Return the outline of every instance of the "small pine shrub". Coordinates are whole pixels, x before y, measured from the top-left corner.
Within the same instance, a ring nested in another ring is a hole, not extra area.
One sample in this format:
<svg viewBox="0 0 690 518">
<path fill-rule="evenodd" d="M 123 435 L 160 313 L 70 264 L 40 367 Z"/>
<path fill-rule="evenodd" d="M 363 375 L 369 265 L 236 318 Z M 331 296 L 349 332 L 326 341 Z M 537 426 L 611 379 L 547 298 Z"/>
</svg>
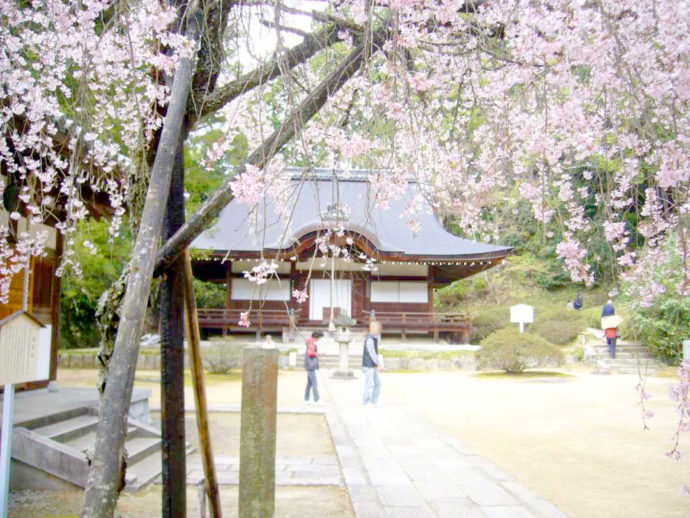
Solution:
<svg viewBox="0 0 690 518">
<path fill-rule="evenodd" d="M 535 313 L 535 319 L 534 332 L 552 344 L 561 345 L 571 342 L 585 329 L 585 325 L 583 315 L 578 311 L 564 307 L 560 308 L 539 309 Z"/>
<path fill-rule="evenodd" d="M 506 307 L 497 307 L 484 310 L 479 313 L 471 319 L 470 328 L 470 339 L 472 343 L 477 343 L 489 336 L 492 333 L 510 324 L 510 310 Z"/>
<path fill-rule="evenodd" d="M 240 368 L 242 359 L 243 349 L 243 345 L 224 342 L 216 342 L 209 346 L 202 349 L 202 359 L 203 367 L 209 372 L 213 374 L 223 374 L 228 372 L 233 369 Z"/>
<path fill-rule="evenodd" d="M 518 373 L 530 368 L 551 365 L 560 366 L 564 360 L 563 353 L 556 347 L 537 335 L 529 333 L 520 333 L 517 328 L 508 327 L 491 334 L 481 342 L 481 348 L 475 354 L 478 369 L 498 369 L 510 373 Z"/>
</svg>

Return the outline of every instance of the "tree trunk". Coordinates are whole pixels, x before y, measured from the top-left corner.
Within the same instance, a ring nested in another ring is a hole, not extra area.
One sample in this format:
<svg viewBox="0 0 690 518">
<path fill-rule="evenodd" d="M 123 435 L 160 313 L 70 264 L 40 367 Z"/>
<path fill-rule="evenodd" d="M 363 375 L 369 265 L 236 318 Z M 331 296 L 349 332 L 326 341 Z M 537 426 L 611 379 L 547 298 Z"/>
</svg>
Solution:
<svg viewBox="0 0 690 518">
<path fill-rule="evenodd" d="M 130 263 L 131 269 L 121 313 L 121 317 L 104 393 L 96 439 L 94 457 L 89 471 L 82 517 L 105 518 L 113 516 L 116 508 L 120 470 L 120 461 L 123 451 L 136 362 L 153 272 L 156 248 L 160 238 L 161 227 L 168 196 L 177 147 L 191 85 L 192 71 L 192 60 L 186 56 L 181 56 L 176 71 L 167 112 L 152 171 L 140 226 Z M 189 17 L 188 30 L 196 41 L 200 32 L 197 17 Z"/>
</svg>

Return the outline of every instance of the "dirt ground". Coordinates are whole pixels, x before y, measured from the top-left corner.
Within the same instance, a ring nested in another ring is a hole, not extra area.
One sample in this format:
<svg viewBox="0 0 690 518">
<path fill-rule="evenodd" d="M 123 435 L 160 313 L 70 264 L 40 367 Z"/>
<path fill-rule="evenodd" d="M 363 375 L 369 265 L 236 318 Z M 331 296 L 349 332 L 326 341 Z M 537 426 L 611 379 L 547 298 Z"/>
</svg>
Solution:
<svg viewBox="0 0 690 518">
<path fill-rule="evenodd" d="M 307 453 L 314 456 L 336 455 L 327 422 L 322 414 L 286 414 L 278 413 L 277 422 L 276 457 L 302 457 Z M 240 412 L 210 412 L 209 417 L 211 442 L 214 455 L 239 457 L 240 443 Z M 193 413 L 187 413 L 186 420 L 186 441 L 199 452 L 196 420 Z M 152 413 L 152 417 L 155 421 L 160 419 L 160 413 Z"/>
<path fill-rule="evenodd" d="M 286 487 L 278 486 L 276 490 L 276 516 L 287 518 L 321 517 L 332 518 L 353 517 L 349 496 L 346 488 L 320 487 Z M 11 509 L 8 518 L 77 518 L 84 498 L 81 491 L 60 491 L 54 492 L 23 491 L 12 492 L 10 500 Z M 154 485 L 135 494 L 123 494 L 118 501 L 118 509 L 123 518 L 152 518 L 161 515 L 161 485 Z M 238 517 L 238 486 L 220 486 L 220 492 L 223 517 Z M 196 487 L 188 486 L 187 493 L 187 516 L 192 517 L 198 516 L 197 491 Z"/>
<path fill-rule="evenodd" d="M 646 517 L 673 518 L 690 516 L 690 498 L 681 495 L 680 485 L 690 483 L 689 461 L 675 462 L 665 458 L 677 420 L 674 403 L 669 399 L 669 389 L 675 380 L 671 377 L 647 377 L 647 391 L 651 396 L 646 405 L 656 414 L 649 422 L 650 430 L 643 430 L 639 394 L 634 390 L 639 378 L 632 375 L 593 375 L 590 368 L 573 367 L 562 376 L 539 375 L 518 377 L 477 375 L 473 372 L 382 373 L 382 402 L 394 401 L 426 416 L 430 421 L 480 454 L 571 516 L 585 518 Z M 207 377 L 207 390 L 210 405 L 238 405 L 241 398 L 240 378 L 236 375 L 228 377 Z M 305 377 L 302 371 L 280 371 L 278 394 L 279 405 L 293 406 L 301 403 Z M 136 386 L 154 389 L 153 405 L 160 401 L 156 373 L 138 372 Z M 91 372 L 62 370 L 59 382 L 65 384 L 88 384 Z M 215 424 L 219 436 L 228 437 L 240 425 L 230 417 L 227 422 Z M 333 497 L 334 510 L 346 496 L 334 491 L 317 498 L 320 502 Z M 291 516 L 290 498 L 283 496 L 285 509 L 279 516 Z M 292 426 L 281 418 L 279 428 L 286 430 Z M 686 433 L 681 444 L 687 449 L 690 438 Z M 234 452 L 236 447 L 228 442 L 227 447 Z M 324 431 L 316 426 L 318 437 Z M 310 513 L 301 516 L 318 516 Z"/>
<path fill-rule="evenodd" d="M 209 406 L 218 405 L 224 405 L 239 406 L 241 402 L 241 372 L 234 370 L 231 374 L 216 375 L 205 373 L 205 381 L 207 398 Z M 306 378 L 304 370 L 289 371 L 281 370 L 278 377 L 278 406 L 293 406 L 302 404 Z M 95 369 L 58 369 L 58 383 L 67 386 L 95 386 L 97 378 L 97 373 Z M 152 391 L 149 403 L 152 408 L 160 407 L 160 371 L 137 370 L 135 377 L 135 388 L 149 389 Z M 188 371 L 185 381 L 185 401 L 187 407 L 193 407 L 194 397 L 190 376 Z"/>
<path fill-rule="evenodd" d="M 690 483 L 690 465 L 688 461 L 676 462 L 665 457 L 678 419 L 674 404 L 669 398 L 669 388 L 674 380 L 670 378 L 647 377 L 647 391 L 651 396 L 646 405 L 656 414 L 649 422 L 650 430 L 643 430 L 639 396 L 635 389 L 638 378 L 632 375 L 593 375 L 589 369 L 576 369 L 567 377 L 533 377 L 481 376 L 470 372 L 402 373 L 384 373 L 382 395 L 421 413 L 446 432 L 491 461 L 572 517 L 677 518 L 690 516 L 690 498 L 681 495 L 681 485 Z M 684 434 L 682 446 L 690 447 L 690 436 Z"/>
<path fill-rule="evenodd" d="M 354 516 L 347 489 L 334 487 L 318 487 L 278 486 L 276 490 L 276 516 L 291 518 L 316 517 L 350 518 Z M 277 438 L 276 453 L 278 457 L 288 457 L 336 455 L 325 417 L 321 414 L 300 414 L 280 413 L 277 418 Z M 42 517 L 65 518 L 78 516 L 82 504 L 83 492 L 76 491 L 12 491 L 10 501 L 9 518 L 35 518 Z M 239 456 L 240 413 L 236 412 L 210 412 L 209 417 L 213 451 L 215 456 Z M 124 493 L 119 499 L 118 508 L 124 518 L 148 518 L 161 515 L 161 485 L 154 485 L 135 494 Z M 238 372 L 227 376 L 206 376 L 209 406 L 220 405 L 240 406 L 241 398 L 241 378 Z M 278 401 L 279 406 L 301 405 L 306 378 L 304 372 L 281 372 L 279 376 Z M 60 369 L 58 383 L 63 386 L 95 386 L 96 374 L 95 370 Z M 135 387 L 152 389 L 151 406 L 160 406 L 159 373 L 151 371 L 137 371 Z M 220 486 L 221 502 L 224 516 L 237 516 L 238 500 L 238 486 Z M 188 412 L 186 418 L 187 441 L 194 446 L 198 445 L 196 424 L 193 412 Z M 187 512 L 190 517 L 197 516 L 197 488 L 189 486 L 187 492 Z M 186 402 L 193 402 L 192 387 L 186 386 Z M 154 420 L 161 415 L 157 412 L 151 412 Z"/>
</svg>

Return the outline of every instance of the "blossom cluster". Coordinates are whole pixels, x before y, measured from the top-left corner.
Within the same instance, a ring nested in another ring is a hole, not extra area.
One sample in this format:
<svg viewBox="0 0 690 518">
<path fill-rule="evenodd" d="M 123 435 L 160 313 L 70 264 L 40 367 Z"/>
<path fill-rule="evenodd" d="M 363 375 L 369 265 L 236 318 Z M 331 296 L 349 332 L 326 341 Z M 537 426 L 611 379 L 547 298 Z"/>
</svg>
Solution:
<svg viewBox="0 0 690 518">
<path fill-rule="evenodd" d="M 176 14 L 173 9 L 153 0 L 119 5 L 111 11 L 112 3 L 95 0 L 49 0 L 31 3 L 2 0 L 0 6 L 0 160 L 6 178 L 2 188 L 16 186 L 19 205 L 8 215 L 13 221 L 25 216 L 30 226 L 59 216 L 57 228 L 63 234 L 67 252 L 74 246 L 74 226 L 89 213 L 86 201 L 82 200 L 83 188 L 108 195 L 114 214 L 112 229 L 116 233 L 128 200 L 136 155 L 144 152 L 154 132 L 162 122 L 157 108 L 167 102 L 168 88 L 156 76 L 173 72 L 179 50 L 187 46 L 184 38 L 169 31 Z M 3 253 L 16 264 L 25 264 L 22 252 L 40 253 L 40 246 L 11 246 L 4 235 Z M 7 301 L 5 276 L 11 271 L 2 271 L 1 275 L 0 300 Z M 70 264 L 72 255 L 63 254 L 63 267 Z M 164 46 L 172 51 L 163 53 Z"/>
</svg>

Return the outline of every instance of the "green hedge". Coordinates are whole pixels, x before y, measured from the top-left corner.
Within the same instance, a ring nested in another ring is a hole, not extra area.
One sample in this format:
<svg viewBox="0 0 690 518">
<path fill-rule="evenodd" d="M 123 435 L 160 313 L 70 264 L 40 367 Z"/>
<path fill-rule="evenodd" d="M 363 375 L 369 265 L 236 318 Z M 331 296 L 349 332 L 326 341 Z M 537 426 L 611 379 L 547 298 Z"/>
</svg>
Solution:
<svg viewBox="0 0 690 518">
<path fill-rule="evenodd" d="M 552 307 L 550 308 L 540 308 L 535 311 L 535 315 L 534 332 L 552 344 L 559 345 L 563 345 L 572 342 L 586 328 L 582 312 L 564 307 L 562 308 Z"/>
<path fill-rule="evenodd" d="M 477 369 L 497 369 L 512 373 L 518 373 L 530 368 L 553 365 L 560 366 L 564 360 L 563 354 L 558 347 L 554 346 L 538 335 L 527 333 L 520 333 L 517 328 L 508 327 L 492 334 L 481 342 L 481 349 L 477 351 L 475 356 L 478 363 Z"/>
<path fill-rule="evenodd" d="M 507 326 L 510 324 L 510 308 L 503 306 L 498 306 L 483 310 L 478 313 L 471 319 L 470 328 L 470 339 L 472 343 L 477 343 L 484 339 L 494 332 Z"/>
</svg>

